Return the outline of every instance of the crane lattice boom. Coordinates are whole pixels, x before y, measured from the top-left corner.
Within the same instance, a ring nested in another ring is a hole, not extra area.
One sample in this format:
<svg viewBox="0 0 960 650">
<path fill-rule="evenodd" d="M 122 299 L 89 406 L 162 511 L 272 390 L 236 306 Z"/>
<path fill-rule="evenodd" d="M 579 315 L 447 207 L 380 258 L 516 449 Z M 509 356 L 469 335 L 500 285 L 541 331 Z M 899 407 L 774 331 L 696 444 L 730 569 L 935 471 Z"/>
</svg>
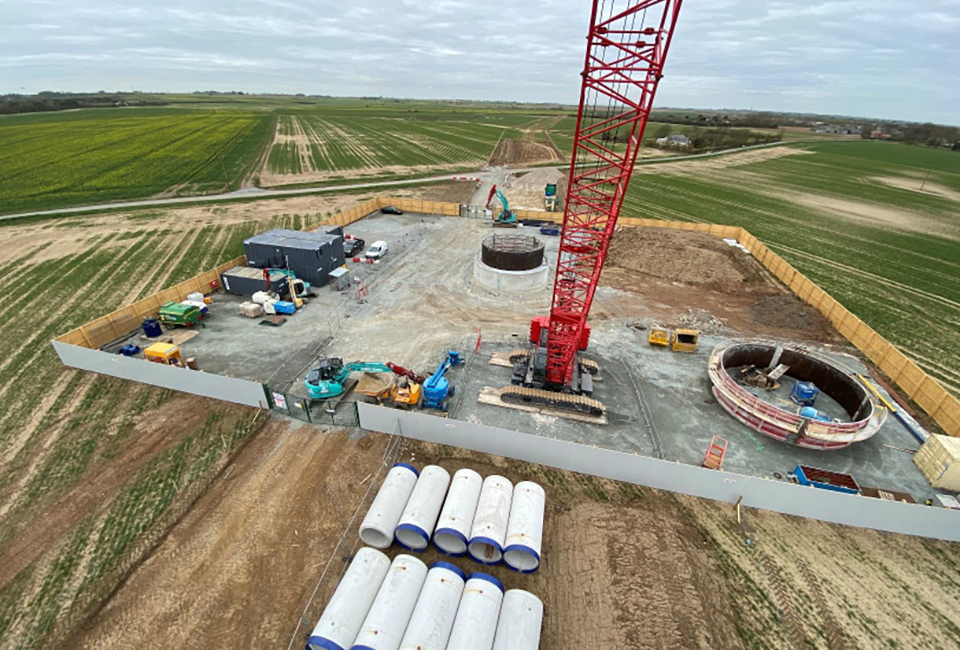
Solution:
<svg viewBox="0 0 960 650">
<path fill-rule="evenodd" d="M 593 0 L 576 131 L 573 148 L 547 343 L 546 383 L 558 387 L 570 381 L 577 351 L 640 145 L 683 0 L 628 0 L 619 7 L 616 0 Z"/>
</svg>

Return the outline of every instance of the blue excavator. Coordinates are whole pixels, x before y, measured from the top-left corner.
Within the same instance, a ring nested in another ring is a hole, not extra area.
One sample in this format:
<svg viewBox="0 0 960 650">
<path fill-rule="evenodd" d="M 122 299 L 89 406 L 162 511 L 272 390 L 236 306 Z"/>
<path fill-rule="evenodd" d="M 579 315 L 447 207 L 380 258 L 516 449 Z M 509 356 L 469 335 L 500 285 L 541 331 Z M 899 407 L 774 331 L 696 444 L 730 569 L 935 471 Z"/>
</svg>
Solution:
<svg viewBox="0 0 960 650">
<path fill-rule="evenodd" d="M 449 408 L 448 399 L 455 394 L 455 387 L 449 385 L 449 381 L 445 376 L 450 368 L 462 364 L 464 360 L 457 351 L 449 351 L 433 374 L 424 382 L 421 403 L 421 408 L 431 408 L 447 412 Z"/>
<path fill-rule="evenodd" d="M 518 224 L 517 219 L 514 213 L 509 207 L 508 201 L 501 191 L 499 191 L 496 185 L 492 186 L 485 209 L 490 209 L 491 203 L 495 195 L 501 202 L 503 207 L 501 211 L 495 213 L 493 223 L 494 227 L 505 227 L 516 228 Z"/>
</svg>

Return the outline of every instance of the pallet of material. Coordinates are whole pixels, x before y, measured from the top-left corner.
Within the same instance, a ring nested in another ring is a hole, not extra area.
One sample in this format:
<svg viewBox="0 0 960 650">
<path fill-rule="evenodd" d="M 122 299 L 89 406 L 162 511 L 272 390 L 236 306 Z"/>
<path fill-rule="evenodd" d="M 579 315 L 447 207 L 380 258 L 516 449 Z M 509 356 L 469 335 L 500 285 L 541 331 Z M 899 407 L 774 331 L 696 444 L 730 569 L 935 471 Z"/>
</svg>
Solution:
<svg viewBox="0 0 960 650">
<path fill-rule="evenodd" d="M 960 492 L 960 439 L 938 435 L 931 435 L 916 453 L 913 459 L 915 464 L 934 488 L 943 489 Z"/>
</svg>

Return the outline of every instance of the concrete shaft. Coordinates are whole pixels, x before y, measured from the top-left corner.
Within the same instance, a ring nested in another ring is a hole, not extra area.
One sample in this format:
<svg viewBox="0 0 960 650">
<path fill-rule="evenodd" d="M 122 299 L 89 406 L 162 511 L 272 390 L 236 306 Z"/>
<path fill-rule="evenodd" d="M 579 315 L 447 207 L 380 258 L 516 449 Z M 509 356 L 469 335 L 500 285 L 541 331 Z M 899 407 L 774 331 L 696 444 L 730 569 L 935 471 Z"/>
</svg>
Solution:
<svg viewBox="0 0 960 650">
<path fill-rule="evenodd" d="M 409 623 L 428 572 L 427 566 L 418 559 L 408 555 L 398 555 L 393 562 L 361 627 L 360 633 L 354 643 L 353 650 L 398 650 L 404 633 Z"/>
<path fill-rule="evenodd" d="M 482 477 L 476 472 L 470 469 L 461 469 L 455 473 L 433 537 L 434 545 L 443 553 L 453 556 L 461 556 L 466 554 L 468 540 L 471 530 L 483 482 Z"/>
<path fill-rule="evenodd" d="M 543 615 L 543 605 L 539 598 L 528 592 L 517 589 L 506 591 L 502 603 L 493 650 L 539 650 L 540 638 Z"/>
<path fill-rule="evenodd" d="M 445 498 L 450 481 L 450 474 L 441 467 L 433 465 L 424 468 L 404 509 L 395 531 L 396 541 L 405 548 L 416 551 L 422 551 L 427 548 Z"/>
<path fill-rule="evenodd" d="M 391 565 L 389 558 L 381 552 L 371 548 L 365 547 L 359 550 L 351 563 L 315 627 L 307 643 L 308 650 L 349 650 L 353 645 L 364 621 Z"/>
<path fill-rule="evenodd" d="M 498 564 L 502 560 L 503 548 L 505 541 L 513 491 L 513 484 L 503 476 L 491 475 L 484 480 L 471 532 L 468 548 L 468 552 L 473 559 L 483 564 L 492 565 Z"/>
<path fill-rule="evenodd" d="M 361 540 L 366 544 L 375 548 L 386 549 L 392 544 L 396 527 L 417 482 L 419 474 L 413 466 L 398 462 L 388 473 L 378 493 L 360 526 L 359 533 Z"/>
<path fill-rule="evenodd" d="M 510 569 L 523 573 L 533 573 L 540 567 L 544 512 L 545 508 L 545 494 L 542 487 L 532 482 L 521 482 L 516 485 L 513 494 L 511 509 L 505 542 L 504 561 Z"/>
<path fill-rule="evenodd" d="M 431 566 L 401 644 L 401 650 L 442 650 L 446 648 L 459 606 L 466 578 L 465 574 L 457 566 L 444 562 L 436 562 Z"/>
<path fill-rule="evenodd" d="M 470 575 L 466 583 L 449 641 L 446 650 L 492 650 L 504 589 L 503 585 L 497 578 L 485 573 L 475 572 Z"/>
<path fill-rule="evenodd" d="M 517 271 L 500 270 L 487 265 L 478 257 L 474 264 L 474 278 L 479 286 L 497 294 L 505 293 L 512 294 L 534 292 L 542 289 L 547 285 L 549 277 L 549 266 L 545 263 L 531 270 Z"/>
</svg>

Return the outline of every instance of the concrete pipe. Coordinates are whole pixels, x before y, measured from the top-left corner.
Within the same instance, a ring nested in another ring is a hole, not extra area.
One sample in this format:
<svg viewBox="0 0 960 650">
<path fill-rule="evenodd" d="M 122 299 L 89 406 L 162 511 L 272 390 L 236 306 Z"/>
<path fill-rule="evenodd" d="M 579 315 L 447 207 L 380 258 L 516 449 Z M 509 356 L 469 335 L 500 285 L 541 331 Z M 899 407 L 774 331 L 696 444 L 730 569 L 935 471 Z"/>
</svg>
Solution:
<svg viewBox="0 0 960 650">
<path fill-rule="evenodd" d="M 398 650 L 404 633 L 410 620 L 427 575 L 428 570 L 426 565 L 418 559 L 408 555 L 398 555 L 394 560 L 364 621 L 352 650 Z"/>
<path fill-rule="evenodd" d="M 453 556 L 463 556 L 467 553 L 468 536 L 470 535 L 483 481 L 482 477 L 476 472 L 470 469 L 461 469 L 454 474 L 449 492 L 440 515 L 433 538 L 435 547 L 442 553 Z"/>
<path fill-rule="evenodd" d="M 359 533 L 361 540 L 369 546 L 381 549 L 388 548 L 392 543 L 396 527 L 420 475 L 414 466 L 404 463 L 396 463 L 388 473 L 378 493 L 360 526 Z"/>
<path fill-rule="evenodd" d="M 449 472 L 438 466 L 433 465 L 424 468 L 404 509 L 394 533 L 396 541 L 405 548 L 418 552 L 426 549 L 435 526 L 450 482 Z"/>
<path fill-rule="evenodd" d="M 446 648 L 459 606 L 466 578 L 464 572 L 454 565 L 446 562 L 435 562 L 431 566 L 400 646 L 400 650 L 442 650 Z"/>
<path fill-rule="evenodd" d="M 510 569 L 523 573 L 532 573 L 538 570 L 540 563 L 545 502 L 545 493 L 542 487 L 533 482 L 526 481 L 517 484 L 514 489 L 504 551 L 504 562 Z"/>
<path fill-rule="evenodd" d="M 357 553 L 339 584 L 312 633 L 307 644 L 308 650 L 347 650 L 351 648 L 391 565 L 390 559 L 381 552 L 364 546 Z"/>
<path fill-rule="evenodd" d="M 468 551 L 471 557 L 478 562 L 488 565 L 498 564 L 502 560 L 503 550 L 510 511 L 513 488 L 512 482 L 501 476 L 493 475 L 486 478 L 483 483 L 468 545 Z"/>
<path fill-rule="evenodd" d="M 475 572 L 469 576 L 465 586 L 448 645 L 446 650 L 492 650 L 504 591 L 503 584 L 495 577 L 485 573 Z"/>
<path fill-rule="evenodd" d="M 504 595 L 496 631 L 496 635 L 493 650 L 539 650 L 540 638 L 543 615 L 543 605 L 539 598 L 528 592 L 517 589 L 507 591 Z"/>
</svg>

